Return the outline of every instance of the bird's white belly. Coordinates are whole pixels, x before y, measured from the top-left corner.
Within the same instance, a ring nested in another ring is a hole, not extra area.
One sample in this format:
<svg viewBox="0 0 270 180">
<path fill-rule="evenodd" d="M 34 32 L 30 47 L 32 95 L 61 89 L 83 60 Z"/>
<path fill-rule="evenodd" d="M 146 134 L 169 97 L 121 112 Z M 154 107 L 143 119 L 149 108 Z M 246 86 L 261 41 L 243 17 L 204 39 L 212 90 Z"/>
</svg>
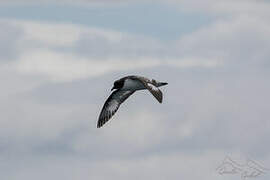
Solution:
<svg viewBox="0 0 270 180">
<path fill-rule="evenodd" d="M 146 89 L 143 84 L 139 81 L 138 80 L 126 79 L 124 83 L 124 85 L 122 89 L 123 90 L 139 90 Z"/>
</svg>

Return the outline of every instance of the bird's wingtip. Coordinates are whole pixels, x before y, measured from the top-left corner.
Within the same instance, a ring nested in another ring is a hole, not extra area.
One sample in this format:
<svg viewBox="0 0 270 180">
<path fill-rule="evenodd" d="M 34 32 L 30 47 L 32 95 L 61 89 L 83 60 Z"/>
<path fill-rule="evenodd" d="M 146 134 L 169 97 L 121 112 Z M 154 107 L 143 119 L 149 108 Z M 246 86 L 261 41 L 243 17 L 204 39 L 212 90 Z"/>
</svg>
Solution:
<svg viewBox="0 0 270 180">
<path fill-rule="evenodd" d="M 98 120 L 97 127 L 97 128 L 101 128 L 102 127 L 102 123 L 99 121 Z"/>
</svg>

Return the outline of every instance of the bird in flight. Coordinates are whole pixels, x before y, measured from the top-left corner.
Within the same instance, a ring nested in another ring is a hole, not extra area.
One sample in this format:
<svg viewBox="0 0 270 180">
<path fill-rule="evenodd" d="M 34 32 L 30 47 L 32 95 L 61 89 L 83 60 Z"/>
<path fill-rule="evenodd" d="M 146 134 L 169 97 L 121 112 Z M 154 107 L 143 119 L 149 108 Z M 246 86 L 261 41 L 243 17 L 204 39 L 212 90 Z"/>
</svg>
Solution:
<svg viewBox="0 0 270 180">
<path fill-rule="evenodd" d="M 116 112 L 121 104 L 131 95 L 135 92 L 135 91 L 140 90 L 148 89 L 153 96 L 157 99 L 159 103 L 162 103 L 163 96 L 161 90 L 157 87 L 163 86 L 169 84 L 165 82 L 159 82 L 153 79 L 151 80 L 147 78 L 139 76 L 126 76 L 114 82 L 114 85 L 111 91 L 114 90 L 106 101 L 99 116 L 99 118 L 97 124 L 97 128 L 99 128 L 103 126 Z"/>
</svg>

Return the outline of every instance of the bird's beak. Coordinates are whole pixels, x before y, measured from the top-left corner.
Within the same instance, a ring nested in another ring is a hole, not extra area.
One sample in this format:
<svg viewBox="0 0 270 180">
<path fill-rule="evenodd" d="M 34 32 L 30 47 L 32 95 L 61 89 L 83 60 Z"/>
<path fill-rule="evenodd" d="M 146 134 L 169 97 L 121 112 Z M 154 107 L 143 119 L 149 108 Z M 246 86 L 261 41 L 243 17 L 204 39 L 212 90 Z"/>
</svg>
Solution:
<svg viewBox="0 0 270 180">
<path fill-rule="evenodd" d="M 113 91 L 115 88 L 114 87 L 110 90 Z"/>
</svg>

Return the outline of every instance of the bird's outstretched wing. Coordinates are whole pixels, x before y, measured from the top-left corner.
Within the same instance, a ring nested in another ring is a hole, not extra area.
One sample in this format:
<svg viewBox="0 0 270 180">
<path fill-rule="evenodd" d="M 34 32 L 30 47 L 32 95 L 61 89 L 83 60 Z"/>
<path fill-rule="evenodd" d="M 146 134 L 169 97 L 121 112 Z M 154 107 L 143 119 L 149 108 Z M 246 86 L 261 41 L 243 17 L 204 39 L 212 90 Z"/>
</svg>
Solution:
<svg viewBox="0 0 270 180">
<path fill-rule="evenodd" d="M 98 122 L 97 124 L 97 128 L 99 128 L 103 126 L 116 112 L 121 104 L 131 95 L 136 91 L 127 91 L 117 90 L 113 92 L 106 101 L 99 116 Z"/>
<path fill-rule="evenodd" d="M 160 89 L 153 84 L 153 82 L 148 79 L 143 77 L 134 76 L 130 77 L 135 80 L 137 80 L 141 82 L 151 93 L 158 101 L 160 103 L 162 103 L 163 97 L 163 95 Z"/>
</svg>

